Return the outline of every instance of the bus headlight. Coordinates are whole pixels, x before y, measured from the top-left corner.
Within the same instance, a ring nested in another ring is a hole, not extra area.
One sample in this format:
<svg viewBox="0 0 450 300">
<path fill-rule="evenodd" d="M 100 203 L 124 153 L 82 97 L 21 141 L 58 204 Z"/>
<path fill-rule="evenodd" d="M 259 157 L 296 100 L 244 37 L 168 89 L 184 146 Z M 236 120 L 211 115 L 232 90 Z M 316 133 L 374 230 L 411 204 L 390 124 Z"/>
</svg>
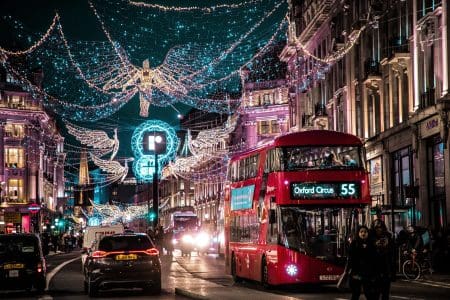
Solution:
<svg viewBox="0 0 450 300">
<path fill-rule="evenodd" d="M 210 238 L 208 234 L 204 232 L 202 232 L 198 234 L 196 238 L 196 243 L 198 247 L 202 248 L 208 246 L 210 243 Z"/>
<path fill-rule="evenodd" d="M 193 237 L 191 235 L 187 234 L 185 235 L 183 235 L 182 240 L 183 244 L 184 243 L 192 244 L 194 241 Z"/>
<path fill-rule="evenodd" d="M 292 264 L 291 264 L 286 267 L 286 271 L 289 276 L 296 276 L 298 272 L 298 267 L 296 265 Z"/>
</svg>

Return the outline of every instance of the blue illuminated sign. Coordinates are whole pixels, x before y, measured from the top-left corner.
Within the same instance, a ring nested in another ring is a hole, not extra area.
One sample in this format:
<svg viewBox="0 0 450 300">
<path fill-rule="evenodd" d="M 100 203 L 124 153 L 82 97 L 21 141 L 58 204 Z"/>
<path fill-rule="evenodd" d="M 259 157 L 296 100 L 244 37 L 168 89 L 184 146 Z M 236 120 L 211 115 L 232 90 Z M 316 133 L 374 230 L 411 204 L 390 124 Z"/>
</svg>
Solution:
<svg viewBox="0 0 450 300">
<path fill-rule="evenodd" d="M 136 128 L 132 135 L 131 144 L 135 159 L 133 163 L 133 170 L 136 177 L 139 181 L 148 182 L 152 180 L 155 170 L 155 157 L 153 153 L 156 149 L 156 144 L 162 140 L 158 141 L 159 134 L 163 134 L 165 139 L 165 151 L 161 153 L 158 153 L 158 172 L 157 177 L 161 177 L 161 172 L 164 166 L 171 160 L 175 158 L 179 142 L 175 129 L 168 124 L 159 120 L 148 120 Z"/>
<path fill-rule="evenodd" d="M 255 185 L 249 185 L 251 186 L 246 186 L 241 188 L 233 189 L 231 192 L 231 210 L 237 210 L 248 209 L 252 208 L 253 198 L 254 193 Z"/>
<path fill-rule="evenodd" d="M 321 183 L 291 183 L 291 199 L 321 199 L 344 198 L 360 198 L 360 187 L 358 183 L 352 182 Z"/>
</svg>

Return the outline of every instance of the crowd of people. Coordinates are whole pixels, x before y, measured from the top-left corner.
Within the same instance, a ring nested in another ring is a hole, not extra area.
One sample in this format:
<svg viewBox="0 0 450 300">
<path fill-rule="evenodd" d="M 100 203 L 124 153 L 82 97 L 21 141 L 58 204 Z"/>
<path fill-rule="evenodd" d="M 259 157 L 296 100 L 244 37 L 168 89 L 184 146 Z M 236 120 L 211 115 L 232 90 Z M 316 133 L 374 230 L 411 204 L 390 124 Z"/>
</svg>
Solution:
<svg viewBox="0 0 450 300">
<path fill-rule="evenodd" d="M 77 248 L 82 248 L 83 236 L 81 235 L 76 236 L 72 234 L 67 233 L 55 234 L 51 234 L 47 232 L 41 233 L 41 238 L 42 248 L 44 253 L 48 253 L 52 251 L 56 253 L 59 251 L 68 253 Z"/>
<path fill-rule="evenodd" d="M 360 298 L 361 291 L 361 287 L 367 300 L 389 299 L 390 289 L 391 283 L 395 278 L 394 250 L 395 248 L 391 234 L 389 233 L 385 224 L 380 218 L 372 222 L 371 228 L 364 226 L 358 227 L 357 235 L 352 241 L 349 247 L 348 258 L 348 264 L 346 269 L 350 276 L 350 288 L 352 292 L 352 300 Z"/>
<path fill-rule="evenodd" d="M 392 234 L 388 230 L 384 222 L 380 219 L 376 219 L 372 223 L 371 227 L 361 226 L 357 229 L 357 234 L 349 246 L 348 259 L 346 270 L 350 277 L 350 288 L 352 292 L 352 299 L 359 299 L 362 290 L 365 296 L 368 300 L 389 299 L 391 282 L 395 280 L 399 265 L 401 266 L 404 261 L 409 258 L 410 253 L 415 252 L 419 255 L 420 259 L 428 259 L 431 263 L 431 272 L 436 268 L 440 271 L 447 271 L 450 264 L 449 246 L 450 240 L 449 234 L 442 230 L 435 233 L 427 228 L 422 228 L 409 225 L 398 233 L 394 243 Z"/>
</svg>

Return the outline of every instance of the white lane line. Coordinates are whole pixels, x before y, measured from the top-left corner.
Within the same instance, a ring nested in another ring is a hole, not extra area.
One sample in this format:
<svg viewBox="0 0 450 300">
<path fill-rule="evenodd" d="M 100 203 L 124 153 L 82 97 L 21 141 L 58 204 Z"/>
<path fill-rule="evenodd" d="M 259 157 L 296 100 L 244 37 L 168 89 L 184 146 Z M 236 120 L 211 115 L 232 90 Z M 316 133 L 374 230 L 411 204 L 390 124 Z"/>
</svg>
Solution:
<svg viewBox="0 0 450 300">
<path fill-rule="evenodd" d="M 53 300 L 53 297 L 49 295 L 43 295 L 43 296 L 38 298 L 38 300 Z"/>
<path fill-rule="evenodd" d="M 47 274 L 46 283 L 46 290 L 48 290 L 49 284 L 52 279 L 56 274 L 58 272 L 66 265 L 76 260 L 80 259 L 79 255 L 78 257 L 72 259 L 68 261 L 62 263 L 56 267 L 49 273 Z"/>
<path fill-rule="evenodd" d="M 407 282 L 424 285 L 428 286 L 437 287 L 441 288 L 450 289 L 450 285 L 447 283 L 441 282 L 427 281 L 423 281 L 415 280 L 417 281 L 409 280 L 405 280 L 403 281 Z"/>
<path fill-rule="evenodd" d="M 395 299 L 399 299 L 412 300 L 410 299 L 419 300 L 426 300 L 423 298 L 415 298 L 400 296 L 392 296 L 391 294 L 390 298 Z"/>
</svg>

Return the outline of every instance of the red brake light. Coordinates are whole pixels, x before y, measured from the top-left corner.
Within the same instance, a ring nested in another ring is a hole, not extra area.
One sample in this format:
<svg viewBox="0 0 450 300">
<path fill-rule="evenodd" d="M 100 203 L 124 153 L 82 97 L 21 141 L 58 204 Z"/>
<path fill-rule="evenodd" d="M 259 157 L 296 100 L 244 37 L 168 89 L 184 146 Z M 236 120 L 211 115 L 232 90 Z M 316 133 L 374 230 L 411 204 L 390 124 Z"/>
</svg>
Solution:
<svg viewBox="0 0 450 300">
<path fill-rule="evenodd" d="M 155 248 L 151 248 L 144 251 L 144 252 L 149 255 L 154 256 L 155 256 L 159 255 L 159 251 Z"/>
<path fill-rule="evenodd" d="M 42 263 L 38 263 L 37 266 L 37 272 L 40 273 L 43 271 L 43 267 Z"/>
<path fill-rule="evenodd" d="M 98 258 L 105 257 L 107 254 L 107 252 L 103 251 L 95 251 L 92 253 L 92 257 L 94 258 Z"/>
</svg>

